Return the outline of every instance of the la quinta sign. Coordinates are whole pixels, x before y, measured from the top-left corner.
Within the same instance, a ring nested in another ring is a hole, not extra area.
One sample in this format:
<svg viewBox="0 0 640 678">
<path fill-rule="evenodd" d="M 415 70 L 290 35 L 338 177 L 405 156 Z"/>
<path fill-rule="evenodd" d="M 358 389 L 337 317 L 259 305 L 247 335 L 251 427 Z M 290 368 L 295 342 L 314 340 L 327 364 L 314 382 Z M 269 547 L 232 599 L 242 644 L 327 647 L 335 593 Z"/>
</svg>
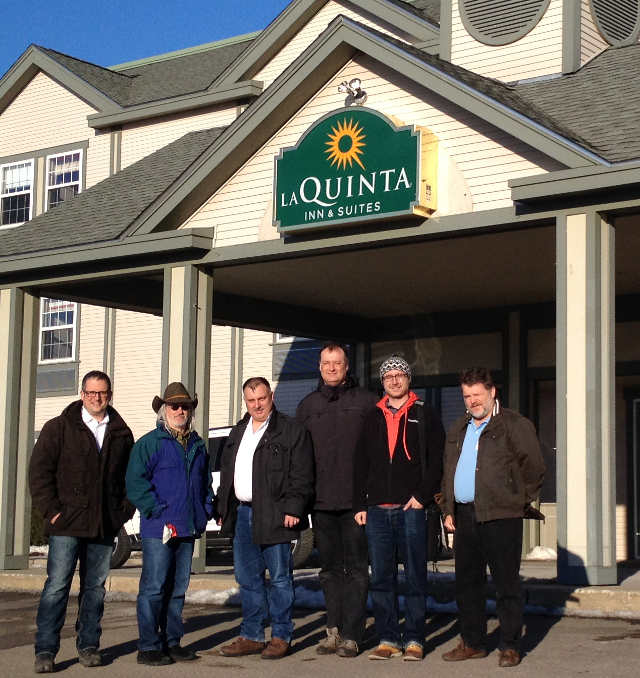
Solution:
<svg viewBox="0 0 640 678">
<path fill-rule="evenodd" d="M 412 126 L 398 127 L 385 116 L 371 109 L 357 108 L 344 108 L 323 117 L 307 130 L 295 147 L 282 149 L 275 161 L 274 203 L 274 222 L 280 232 L 289 232 L 414 214 L 420 203 L 421 189 L 420 132 Z"/>
</svg>

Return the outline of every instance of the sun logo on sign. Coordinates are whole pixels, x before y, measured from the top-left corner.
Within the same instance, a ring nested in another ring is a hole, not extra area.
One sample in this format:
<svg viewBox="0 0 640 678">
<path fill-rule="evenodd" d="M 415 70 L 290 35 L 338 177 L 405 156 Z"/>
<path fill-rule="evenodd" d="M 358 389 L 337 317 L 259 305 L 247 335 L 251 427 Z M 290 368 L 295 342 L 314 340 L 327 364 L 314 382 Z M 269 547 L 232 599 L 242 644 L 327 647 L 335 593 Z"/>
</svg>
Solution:
<svg viewBox="0 0 640 678">
<path fill-rule="evenodd" d="M 331 160 L 331 165 L 337 164 L 338 169 L 342 168 L 346 170 L 347 162 L 351 168 L 354 161 L 364 170 L 365 168 L 359 156 L 363 154 L 362 147 L 367 146 L 362 140 L 367 136 L 362 133 L 364 130 L 351 120 L 347 123 L 345 118 L 342 123 L 338 122 L 337 129 L 332 127 L 333 134 L 329 133 L 328 136 L 330 140 L 325 144 L 330 147 L 324 152 L 330 155 L 327 159 Z"/>
</svg>

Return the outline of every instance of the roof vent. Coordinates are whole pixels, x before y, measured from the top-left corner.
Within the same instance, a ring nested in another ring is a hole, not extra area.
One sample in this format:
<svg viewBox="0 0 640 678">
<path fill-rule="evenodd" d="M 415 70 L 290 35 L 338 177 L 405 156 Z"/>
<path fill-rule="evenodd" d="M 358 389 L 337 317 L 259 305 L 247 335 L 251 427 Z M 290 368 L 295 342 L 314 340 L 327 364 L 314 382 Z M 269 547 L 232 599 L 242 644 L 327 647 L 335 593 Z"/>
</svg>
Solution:
<svg viewBox="0 0 640 678">
<path fill-rule="evenodd" d="M 607 42 L 613 45 L 628 44 L 636 41 L 640 33 L 640 0 L 590 0 L 591 10 L 594 21 L 600 32 Z"/>
<path fill-rule="evenodd" d="M 464 26 L 471 36 L 480 42 L 490 45 L 505 45 L 516 41 L 533 29 L 549 6 L 550 0 L 459 0 L 460 14 Z"/>
</svg>

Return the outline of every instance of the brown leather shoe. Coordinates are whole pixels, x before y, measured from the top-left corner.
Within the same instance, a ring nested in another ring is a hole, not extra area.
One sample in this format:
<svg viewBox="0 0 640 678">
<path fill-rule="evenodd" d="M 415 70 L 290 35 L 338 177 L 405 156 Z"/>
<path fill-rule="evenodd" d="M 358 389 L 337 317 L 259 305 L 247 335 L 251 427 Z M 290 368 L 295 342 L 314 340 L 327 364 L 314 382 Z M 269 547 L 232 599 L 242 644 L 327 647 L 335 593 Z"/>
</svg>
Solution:
<svg viewBox="0 0 640 678">
<path fill-rule="evenodd" d="M 443 654 L 441 658 L 445 661 L 463 661 L 469 659 L 483 658 L 486 657 L 486 650 L 476 650 L 465 645 L 464 641 L 461 638 L 458 645 L 455 649 Z"/>
<path fill-rule="evenodd" d="M 261 656 L 262 659 L 280 659 L 288 655 L 290 652 L 291 645 L 282 639 L 278 638 L 272 638 L 266 648 L 262 651 Z"/>
<path fill-rule="evenodd" d="M 240 636 L 232 644 L 221 647 L 220 652 L 221 656 L 233 657 L 237 657 L 256 654 L 260 654 L 264 649 L 266 645 L 266 642 L 253 641 L 244 637 Z"/>
<path fill-rule="evenodd" d="M 499 667 L 513 667 L 518 666 L 521 660 L 519 654 L 517 651 L 510 649 L 500 651 L 498 663 Z"/>
</svg>

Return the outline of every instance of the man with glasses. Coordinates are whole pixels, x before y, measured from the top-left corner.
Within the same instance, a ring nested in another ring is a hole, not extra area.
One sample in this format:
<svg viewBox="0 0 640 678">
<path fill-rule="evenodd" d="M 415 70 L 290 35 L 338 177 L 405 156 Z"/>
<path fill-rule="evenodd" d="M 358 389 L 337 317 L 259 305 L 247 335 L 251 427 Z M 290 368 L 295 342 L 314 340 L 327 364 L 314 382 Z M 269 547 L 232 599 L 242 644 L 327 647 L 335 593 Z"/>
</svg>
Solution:
<svg viewBox="0 0 640 678">
<path fill-rule="evenodd" d="M 60 633 L 64 624 L 69 593 L 76 566 L 79 560 L 80 586 L 76 626 L 79 661 L 85 667 L 102 666 L 102 658 L 99 650 L 106 579 L 108 575 L 115 536 L 135 511 L 126 497 L 125 475 L 133 442 L 132 432 L 117 412 L 109 405 L 112 395 L 110 378 L 102 371 L 90 371 L 82 380 L 80 400 L 72 403 L 59 416 L 45 423 L 34 448 L 29 467 L 29 483 L 34 506 L 43 517 L 45 534 L 49 536 L 46 582 L 41 597 L 37 617 L 35 673 L 49 673 L 55 671 L 55 657 L 60 647 Z"/>
<path fill-rule="evenodd" d="M 422 401 L 410 390 L 411 368 L 405 360 L 394 354 L 380 365 L 380 377 L 386 393 L 366 419 L 356 451 L 354 469 L 354 502 L 356 523 L 365 526 L 371 565 L 370 592 L 379 644 L 368 656 L 373 660 L 386 660 L 404 655 L 404 660 L 417 661 L 423 659 L 426 630 L 427 557 L 426 550 L 426 507 L 435 502 L 435 495 L 440 492 L 445 434 L 442 422 L 432 406 Z M 400 633 L 399 620 L 396 554 L 399 550 L 404 568 L 405 584 L 405 617 L 404 634 Z"/>
<path fill-rule="evenodd" d="M 137 602 L 137 617 L 139 632 L 137 663 L 150 666 L 158 666 L 197 659 L 195 652 L 179 645 L 184 633 L 182 614 L 186 592 L 189 584 L 195 539 L 202 535 L 213 512 L 213 498 L 209 456 L 206 444 L 192 428 L 193 413 L 198 402 L 197 395 L 192 398 L 183 383 L 173 382 L 166 387 L 163 398 L 155 397 L 151 406 L 158 416 L 156 428 L 139 439 L 134 446 L 126 475 L 128 497 L 140 511 L 141 519 L 140 533 L 143 545 L 143 563 Z"/>
</svg>

